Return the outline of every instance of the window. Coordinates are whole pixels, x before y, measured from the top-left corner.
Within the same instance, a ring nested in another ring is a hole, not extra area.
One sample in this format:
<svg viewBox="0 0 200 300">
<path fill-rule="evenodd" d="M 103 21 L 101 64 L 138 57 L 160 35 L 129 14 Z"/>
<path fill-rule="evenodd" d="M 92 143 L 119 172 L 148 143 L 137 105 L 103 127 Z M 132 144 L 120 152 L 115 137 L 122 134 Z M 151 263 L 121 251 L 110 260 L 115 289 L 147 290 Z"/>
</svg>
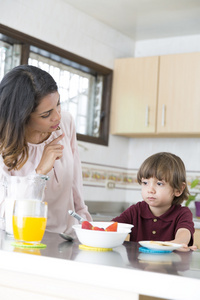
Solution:
<svg viewBox="0 0 200 300">
<path fill-rule="evenodd" d="M 11 45 L 5 42 L 1 41 L 1 34 L 0 37 L 0 80 L 2 79 L 5 73 L 6 73 L 14 67 L 20 64 L 20 49 L 19 45 L 14 45 L 16 44 Z"/>
<path fill-rule="evenodd" d="M 29 64 L 40 67 L 50 73 L 54 78 L 57 83 L 61 101 L 62 110 L 68 110 L 72 115 L 76 123 L 77 139 L 88 142 L 105 145 L 108 145 L 109 119 L 110 103 L 112 74 L 112 70 L 99 65 L 51 45 L 4 26 L 0 24 L 0 80 L 4 74 L 15 66 L 21 64 Z"/>
<path fill-rule="evenodd" d="M 5 62 L 7 47 L 5 46 L 9 45 L 5 43 L 0 41 L 0 81 L 4 75 L 5 66 Z"/>
</svg>

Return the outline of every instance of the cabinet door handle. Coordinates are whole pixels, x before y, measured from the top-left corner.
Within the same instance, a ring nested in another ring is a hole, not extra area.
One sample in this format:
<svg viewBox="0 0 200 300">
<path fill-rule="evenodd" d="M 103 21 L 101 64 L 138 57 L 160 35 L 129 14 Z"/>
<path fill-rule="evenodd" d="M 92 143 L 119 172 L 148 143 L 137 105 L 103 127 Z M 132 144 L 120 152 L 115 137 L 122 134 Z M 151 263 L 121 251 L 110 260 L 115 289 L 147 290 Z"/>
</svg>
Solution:
<svg viewBox="0 0 200 300">
<path fill-rule="evenodd" d="M 165 109 L 165 104 L 163 104 L 162 109 L 162 126 L 165 126 L 165 113 L 166 107 Z"/>
<path fill-rule="evenodd" d="M 145 126 L 148 127 L 149 123 L 149 107 L 147 104 L 146 108 L 145 119 Z"/>
</svg>

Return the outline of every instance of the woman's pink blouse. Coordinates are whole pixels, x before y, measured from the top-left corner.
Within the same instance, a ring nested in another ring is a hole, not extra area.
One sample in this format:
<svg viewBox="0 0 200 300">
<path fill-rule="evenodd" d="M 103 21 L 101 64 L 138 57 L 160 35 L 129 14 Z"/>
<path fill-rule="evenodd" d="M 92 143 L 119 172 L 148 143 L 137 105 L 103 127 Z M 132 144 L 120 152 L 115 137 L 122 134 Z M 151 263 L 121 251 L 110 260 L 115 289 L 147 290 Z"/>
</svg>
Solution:
<svg viewBox="0 0 200 300">
<path fill-rule="evenodd" d="M 15 176 L 25 176 L 29 174 L 34 174 L 42 155 L 45 144 L 47 144 L 63 133 L 65 133 L 65 137 L 58 142 L 64 146 L 62 158 L 55 161 L 53 169 L 47 174 L 50 178 L 47 182 L 44 199 L 48 204 L 48 216 L 46 229 L 53 232 L 65 232 L 69 234 L 73 233 L 72 225 L 77 223 L 76 219 L 68 214 L 68 210 L 74 210 L 84 218 L 90 221 L 92 220 L 87 208 L 83 201 L 82 180 L 82 174 L 81 165 L 78 152 L 78 147 L 76 137 L 76 132 L 74 122 L 72 116 L 67 112 L 63 112 L 59 130 L 53 132 L 49 138 L 44 142 L 40 144 L 28 144 L 29 148 L 29 157 L 27 162 L 20 170 L 9 172 L 3 162 L 2 157 L 0 160 L 0 174 L 5 173 Z"/>
</svg>

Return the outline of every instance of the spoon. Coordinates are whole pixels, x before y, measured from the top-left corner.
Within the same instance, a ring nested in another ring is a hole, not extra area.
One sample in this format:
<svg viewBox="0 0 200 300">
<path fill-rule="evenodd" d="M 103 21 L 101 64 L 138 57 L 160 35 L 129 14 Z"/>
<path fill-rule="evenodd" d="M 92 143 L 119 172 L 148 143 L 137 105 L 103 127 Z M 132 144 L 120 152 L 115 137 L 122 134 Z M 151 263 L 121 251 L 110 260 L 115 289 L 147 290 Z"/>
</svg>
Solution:
<svg viewBox="0 0 200 300">
<path fill-rule="evenodd" d="M 69 210 L 68 213 L 75 218 L 81 223 L 85 220 L 81 217 L 81 216 L 76 213 L 74 212 L 76 211 Z M 59 233 L 60 236 L 64 239 L 71 242 L 73 241 L 73 238 L 65 233 L 63 232 L 64 233 Z"/>
<path fill-rule="evenodd" d="M 74 241 L 72 240 L 74 239 L 70 236 L 64 233 L 59 233 L 60 236 L 64 239 L 70 242 Z"/>
<path fill-rule="evenodd" d="M 68 210 L 68 213 L 75 218 L 81 223 L 86 219 L 83 218 L 74 211 L 70 210 Z"/>
</svg>

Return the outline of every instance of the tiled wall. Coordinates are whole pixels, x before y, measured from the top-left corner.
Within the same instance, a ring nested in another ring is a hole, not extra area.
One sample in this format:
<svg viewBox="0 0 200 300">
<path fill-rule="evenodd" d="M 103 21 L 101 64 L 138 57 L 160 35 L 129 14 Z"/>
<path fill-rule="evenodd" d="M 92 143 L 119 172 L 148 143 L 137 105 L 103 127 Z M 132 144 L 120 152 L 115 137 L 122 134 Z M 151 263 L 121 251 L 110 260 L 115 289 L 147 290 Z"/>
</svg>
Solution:
<svg viewBox="0 0 200 300">
<path fill-rule="evenodd" d="M 112 166 L 96 164 L 82 162 L 83 183 L 85 190 L 87 187 L 87 190 L 92 189 L 91 198 L 86 198 L 86 200 L 93 201 L 106 200 L 112 201 L 116 201 L 116 194 L 121 193 L 121 195 L 124 194 L 124 201 L 127 202 L 134 203 L 141 200 L 140 191 L 140 186 L 137 181 L 137 169 L 133 169 L 119 168 Z M 187 182 L 190 192 L 200 193 L 200 172 L 191 171 L 187 173 Z M 190 189 L 191 182 L 195 179 L 199 179 L 199 185 L 194 189 Z M 102 199 L 101 196 L 103 192 L 102 190 L 109 190 L 111 196 L 104 199 Z M 96 199 L 96 195 L 98 195 Z"/>
<path fill-rule="evenodd" d="M 83 181 L 85 186 L 90 186 L 107 187 L 114 190 L 115 188 L 118 189 L 138 189 L 137 176 L 137 170 L 128 170 L 124 168 L 120 168 L 109 166 L 101 165 L 97 165 L 83 162 L 82 164 L 83 176 Z"/>
<path fill-rule="evenodd" d="M 140 186 L 137 181 L 137 169 L 133 170 L 129 170 L 124 168 L 119 168 L 112 166 L 101 165 L 93 164 L 85 162 L 82 162 L 82 166 L 83 182 L 85 186 L 94 186 L 105 187 L 110 183 L 111 183 L 110 188 L 125 189 L 140 189 Z M 197 185 L 196 190 L 200 189 L 200 172 L 194 172 L 187 172 L 187 183 L 189 188 L 190 188 L 191 182 L 195 179 L 199 179 L 199 185 Z"/>
</svg>

